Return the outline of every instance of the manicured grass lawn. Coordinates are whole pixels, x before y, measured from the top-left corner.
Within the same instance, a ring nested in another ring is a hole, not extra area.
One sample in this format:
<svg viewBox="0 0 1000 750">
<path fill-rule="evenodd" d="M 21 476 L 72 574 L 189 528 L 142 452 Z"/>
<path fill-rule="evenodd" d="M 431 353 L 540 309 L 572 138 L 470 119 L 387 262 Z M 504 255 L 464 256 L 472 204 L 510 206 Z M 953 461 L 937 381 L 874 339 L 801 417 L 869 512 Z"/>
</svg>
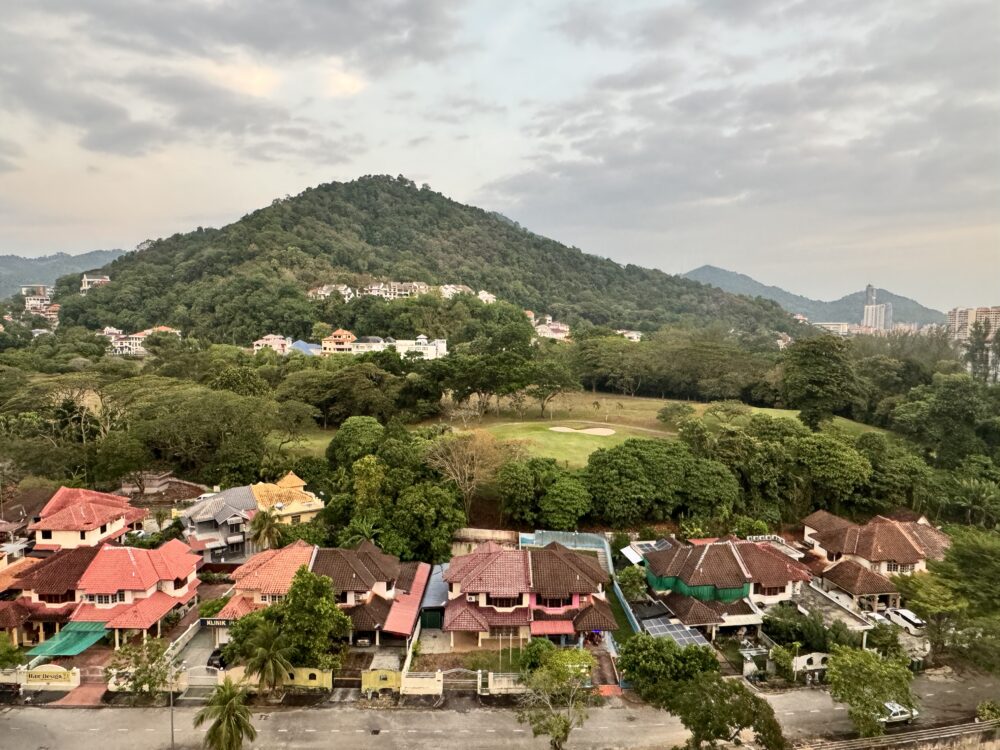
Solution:
<svg viewBox="0 0 1000 750">
<path fill-rule="evenodd" d="M 621 645 L 636 635 L 631 626 L 616 593 L 612 588 L 607 591 L 607 600 L 613 613 L 619 628 L 614 634 L 614 640 Z"/>
<path fill-rule="evenodd" d="M 326 449 L 336 430 L 332 429 L 324 430 L 318 426 L 307 431 L 299 442 L 285 446 L 285 450 L 288 454 L 297 458 L 310 456 L 324 458 Z"/>
<path fill-rule="evenodd" d="M 520 441 L 528 454 L 532 456 L 556 458 L 561 464 L 570 468 L 579 468 L 585 466 L 589 456 L 594 450 L 615 446 L 632 437 L 651 438 L 671 438 L 671 434 L 664 432 L 651 432 L 617 424 L 591 424 L 586 422 L 545 420 L 531 422 L 482 424 L 484 428 L 500 439 Z M 578 429 L 605 426 L 616 431 L 613 435 L 605 436 L 576 433 L 553 432 L 549 429 L 556 426 Z"/>
</svg>

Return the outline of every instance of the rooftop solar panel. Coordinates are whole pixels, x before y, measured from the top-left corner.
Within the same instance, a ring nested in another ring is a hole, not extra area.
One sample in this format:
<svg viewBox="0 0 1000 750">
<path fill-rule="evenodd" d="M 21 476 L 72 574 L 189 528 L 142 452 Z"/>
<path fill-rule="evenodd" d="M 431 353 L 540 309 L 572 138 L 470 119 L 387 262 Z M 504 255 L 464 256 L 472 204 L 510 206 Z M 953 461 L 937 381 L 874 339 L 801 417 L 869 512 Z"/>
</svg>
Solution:
<svg viewBox="0 0 1000 750">
<path fill-rule="evenodd" d="M 709 642 L 699 631 L 679 623 L 671 623 L 668 618 L 663 617 L 643 621 L 643 626 L 649 634 L 655 637 L 669 637 L 682 647 L 691 645 L 708 646 Z"/>
</svg>

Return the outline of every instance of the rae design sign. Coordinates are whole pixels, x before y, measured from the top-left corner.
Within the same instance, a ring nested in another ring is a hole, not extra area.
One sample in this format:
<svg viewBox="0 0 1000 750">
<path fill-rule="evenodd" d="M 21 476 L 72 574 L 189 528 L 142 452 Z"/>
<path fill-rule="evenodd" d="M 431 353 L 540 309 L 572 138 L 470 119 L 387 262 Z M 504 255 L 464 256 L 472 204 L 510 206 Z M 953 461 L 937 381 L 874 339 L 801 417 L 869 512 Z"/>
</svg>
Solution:
<svg viewBox="0 0 1000 750">
<path fill-rule="evenodd" d="M 26 676 L 26 684 L 70 683 L 72 680 L 72 672 L 65 670 L 29 670 Z"/>
</svg>

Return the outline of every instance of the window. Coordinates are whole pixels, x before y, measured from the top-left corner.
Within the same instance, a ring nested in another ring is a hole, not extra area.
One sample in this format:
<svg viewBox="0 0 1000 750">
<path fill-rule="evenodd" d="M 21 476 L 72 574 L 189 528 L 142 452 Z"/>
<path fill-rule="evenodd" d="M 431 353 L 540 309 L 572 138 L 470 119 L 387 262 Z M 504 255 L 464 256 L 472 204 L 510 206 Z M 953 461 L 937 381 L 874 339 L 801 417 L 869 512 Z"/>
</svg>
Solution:
<svg viewBox="0 0 1000 750">
<path fill-rule="evenodd" d="M 342 604 L 347 603 L 348 599 L 348 591 L 342 591 L 337 593 L 336 600 L 337 602 Z"/>
<path fill-rule="evenodd" d="M 545 608 L 559 608 L 571 606 L 573 602 L 572 596 L 567 596 L 565 597 L 538 597 L 538 605 Z"/>
<path fill-rule="evenodd" d="M 183 587 L 188 581 L 184 578 L 175 578 L 173 582 L 173 588 L 176 589 Z"/>
<path fill-rule="evenodd" d="M 516 626 L 496 626 L 490 629 L 490 636 L 493 638 L 517 636 L 520 634 L 520 628 Z"/>
<path fill-rule="evenodd" d="M 901 564 L 899 567 L 899 571 L 902 573 L 912 573 L 914 570 L 914 565 L 910 564 Z"/>
<path fill-rule="evenodd" d="M 51 540 L 52 538 L 52 531 L 50 530 L 42 530 L 41 533 L 41 537 L 42 539 Z"/>
<path fill-rule="evenodd" d="M 755 584 L 755 593 L 764 596 L 776 596 L 785 592 L 785 587 L 766 587 L 759 584 Z"/>
<path fill-rule="evenodd" d="M 494 597 L 491 595 L 487 595 L 487 605 L 502 608 L 510 608 L 518 606 L 521 602 L 520 597 Z"/>
<path fill-rule="evenodd" d="M 893 561 L 889 561 L 886 566 L 888 572 L 899 572 L 900 568 L 899 564 Z"/>
<path fill-rule="evenodd" d="M 301 523 L 301 515 L 292 515 L 291 518 L 291 524 L 294 525 Z"/>
<path fill-rule="evenodd" d="M 832 552 L 828 554 L 828 559 L 832 562 L 838 561 L 841 557 L 841 553 Z"/>
<path fill-rule="evenodd" d="M 117 592 L 113 594 L 109 594 L 87 595 L 87 601 L 99 604 L 112 604 L 125 601 L 125 597 L 124 592 Z"/>
<path fill-rule="evenodd" d="M 277 603 L 283 600 L 286 597 L 283 595 L 271 595 L 269 596 L 265 595 L 261 597 L 263 601 L 268 601 L 271 603 Z"/>
<path fill-rule="evenodd" d="M 71 602 L 75 599 L 73 592 L 65 592 L 61 594 L 42 594 L 38 595 L 39 601 L 52 604 Z"/>
<path fill-rule="evenodd" d="M 86 538 L 86 533 L 85 531 L 81 531 L 80 530 L 79 535 L 80 540 L 85 540 Z"/>
<path fill-rule="evenodd" d="M 102 534 L 106 532 L 107 530 L 107 524 L 105 523 L 106 524 L 102 524 L 100 528 L 100 531 Z"/>
</svg>

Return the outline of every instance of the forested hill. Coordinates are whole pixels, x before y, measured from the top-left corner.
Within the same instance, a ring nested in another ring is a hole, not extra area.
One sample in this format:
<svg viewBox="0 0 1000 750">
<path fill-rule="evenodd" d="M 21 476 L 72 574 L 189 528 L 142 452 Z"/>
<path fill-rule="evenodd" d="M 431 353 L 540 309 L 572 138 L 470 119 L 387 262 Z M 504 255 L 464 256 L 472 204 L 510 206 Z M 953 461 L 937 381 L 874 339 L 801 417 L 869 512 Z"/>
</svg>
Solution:
<svg viewBox="0 0 1000 750">
<path fill-rule="evenodd" d="M 464 284 L 493 292 L 501 299 L 572 322 L 581 318 L 609 326 L 647 329 L 686 319 L 720 322 L 740 330 L 793 330 L 789 316 L 775 303 L 744 298 L 658 271 L 601 259 L 530 232 L 495 214 L 456 202 L 401 177 L 369 176 L 346 183 L 328 183 L 271 204 L 221 229 L 201 229 L 160 240 L 105 267 L 113 282 L 82 297 L 71 293 L 73 286 L 67 279 L 58 287 L 64 322 L 95 328 L 110 324 L 130 331 L 164 323 L 205 338 L 245 344 L 252 338 L 272 331 L 295 335 L 311 326 L 307 288 L 323 282 L 359 282 L 368 277 Z"/>
<path fill-rule="evenodd" d="M 802 313 L 814 322 L 831 321 L 862 323 L 865 291 L 856 292 L 833 301 L 814 300 L 785 290 L 776 286 L 766 285 L 746 275 L 709 265 L 705 265 L 686 273 L 683 277 L 716 287 L 731 293 L 763 298 L 775 301 L 790 313 Z M 928 308 L 909 298 L 903 297 L 883 289 L 877 289 L 877 302 L 892 302 L 894 321 L 922 324 L 944 324 L 945 316 L 942 312 Z"/>
<path fill-rule="evenodd" d="M 20 286 L 31 284 L 52 284 L 60 277 L 66 274 L 77 273 L 93 269 L 109 263 L 125 252 L 121 250 L 98 250 L 76 255 L 61 253 L 32 258 L 15 255 L 0 255 L 0 298 L 6 298 L 18 292 Z"/>
</svg>

